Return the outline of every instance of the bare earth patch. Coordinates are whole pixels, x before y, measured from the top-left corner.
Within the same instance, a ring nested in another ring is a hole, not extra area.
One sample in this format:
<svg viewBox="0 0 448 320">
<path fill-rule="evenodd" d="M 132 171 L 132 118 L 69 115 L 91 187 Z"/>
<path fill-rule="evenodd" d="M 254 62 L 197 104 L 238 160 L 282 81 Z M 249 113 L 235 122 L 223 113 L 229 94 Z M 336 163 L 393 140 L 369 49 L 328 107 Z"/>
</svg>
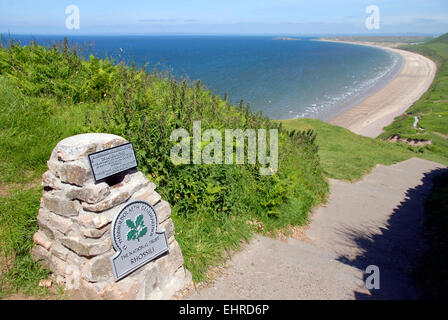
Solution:
<svg viewBox="0 0 448 320">
<path fill-rule="evenodd" d="M 49 293 L 42 296 L 34 295 L 26 295 L 21 292 L 11 294 L 3 298 L 2 300 L 51 300 L 72 299 L 76 299 L 78 298 L 67 295 L 66 292 L 61 291 L 61 286 L 57 285 L 51 274 L 50 278 L 41 280 L 38 287 L 44 287 L 49 289 Z"/>
<path fill-rule="evenodd" d="M 443 134 L 435 131 L 433 131 L 434 134 L 444 139 L 448 139 L 448 135 Z"/>
<path fill-rule="evenodd" d="M 39 177 L 28 183 L 22 184 L 17 183 L 1 185 L 0 188 L 0 197 L 6 197 L 10 196 L 13 191 L 19 188 L 23 191 L 25 191 L 38 186 L 41 182 L 41 178 Z"/>
<path fill-rule="evenodd" d="M 415 139 L 407 138 L 409 139 L 402 138 L 398 135 L 394 135 L 387 139 L 388 142 L 397 143 L 395 142 L 400 142 L 405 143 L 412 146 L 418 146 L 431 145 L 433 141 L 429 140 Z"/>
<path fill-rule="evenodd" d="M 308 237 L 306 233 L 309 228 L 309 224 L 305 226 L 290 226 L 288 229 L 284 230 L 279 230 L 274 234 L 273 235 L 270 231 L 268 234 L 269 237 L 278 239 L 279 240 L 286 242 L 290 238 L 302 241 L 310 244 L 314 244 L 312 240 Z"/>
</svg>

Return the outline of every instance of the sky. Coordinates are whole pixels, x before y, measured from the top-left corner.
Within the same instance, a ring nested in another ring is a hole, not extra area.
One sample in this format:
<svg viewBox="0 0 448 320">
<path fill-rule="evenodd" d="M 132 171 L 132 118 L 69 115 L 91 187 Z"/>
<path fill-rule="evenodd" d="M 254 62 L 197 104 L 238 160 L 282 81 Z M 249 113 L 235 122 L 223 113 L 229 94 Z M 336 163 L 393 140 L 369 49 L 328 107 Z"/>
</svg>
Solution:
<svg viewBox="0 0 448 320">
<path fill-rule="evenodd" d="M 341 34 L 429 34 L 437 35 L 448 32 L 448 0 L 304 0 L 130 0 L 125 1 L 101 0 L 38 0 L 0 0 L 0 33 L 25 34 L 101 35 L 144 34 L 243 34 L 312 35 Z M 365 11 L 370 4 L 379 8 L 379 29 L 368 29 L 364 23 L 370 14 Z M 66 13 L 66 8 L 74 4 L 79 10 L 79 29 L 67 28 L 66 21 L 70 15 Z"/>
</svg>

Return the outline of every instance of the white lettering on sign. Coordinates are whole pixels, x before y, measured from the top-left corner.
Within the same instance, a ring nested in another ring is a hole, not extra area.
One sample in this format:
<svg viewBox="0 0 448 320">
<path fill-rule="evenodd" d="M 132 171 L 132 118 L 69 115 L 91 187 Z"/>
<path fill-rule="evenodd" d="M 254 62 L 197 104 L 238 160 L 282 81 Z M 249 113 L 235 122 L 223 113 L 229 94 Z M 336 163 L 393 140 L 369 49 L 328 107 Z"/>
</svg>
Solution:
<svg viewBox="0 0 448 320">
<path fill-rule="evenodd" d="M 133 168 L 137 167 L 137 163 L 133 147 L 131 143 L 126 144 L 122 145 L 112 148 L 93 153 L 88 155 L 89 160 L 92 172 L 94 176 L 95 182 L 105 179 L 109 177 L 127 170 Z"/>
</svg>

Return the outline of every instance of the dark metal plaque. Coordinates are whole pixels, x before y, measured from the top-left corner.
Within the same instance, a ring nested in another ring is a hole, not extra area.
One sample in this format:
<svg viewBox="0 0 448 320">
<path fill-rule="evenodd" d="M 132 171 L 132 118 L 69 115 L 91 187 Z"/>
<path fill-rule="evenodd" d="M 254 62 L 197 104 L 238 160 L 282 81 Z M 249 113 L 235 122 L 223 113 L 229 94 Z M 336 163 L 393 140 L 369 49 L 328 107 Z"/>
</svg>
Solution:
<svg viewBox="0 0 448 320">
<path fill-rule="evenodd" d="M 88 155 L 90 165 L 94 178 L 95 182 L 100 181 L 112 176 L 120 173 L 129 169 L 135 168 L 137 167 L 137 163 L 132 143 L 127 143 L 122 145 L 108 149 L 96 152 Z"/>
</svg>

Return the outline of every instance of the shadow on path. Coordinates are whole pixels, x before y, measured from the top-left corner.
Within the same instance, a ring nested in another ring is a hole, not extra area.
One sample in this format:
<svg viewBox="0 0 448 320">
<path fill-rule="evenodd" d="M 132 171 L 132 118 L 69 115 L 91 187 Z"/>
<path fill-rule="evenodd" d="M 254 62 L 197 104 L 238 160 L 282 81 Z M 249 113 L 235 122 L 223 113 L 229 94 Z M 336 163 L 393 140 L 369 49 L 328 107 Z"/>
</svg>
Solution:
<svg viewBox="0 0 448 320">
<path fill-rule="evenodd" d="M 425 174 L 421 180 L 421 184 L 406 191 L 406 197 L 394 210 L 387 222 L 386 228 L 377 228 L 374 233 L 375 225 L 368 228 L 373 233 L 367 233 L 345 227 L 340 231 L 351 245 L 359 247 L 362 253 L 355 257 L 339 256 L 337 260 L 348 265 L 353 266 L 361 270 L 366 270 L 367 266 L 372 265 L 378 266 L 380 270 L 380 289 L 371 289 L 369 294 L 354 292 L 356 299 L 418 299 L 420 294 L 413 284 L 411 274 L 414 269 L 423 250 L 422 231 L 422 226 L 424 219 L 424 207 L 425 201 L 431 189 L 433 177 L 448 170 L 444 168 L 433 170 Z M 364 282 L 369 275 L 369 274 L 364 274 Z"/>
</svg>

